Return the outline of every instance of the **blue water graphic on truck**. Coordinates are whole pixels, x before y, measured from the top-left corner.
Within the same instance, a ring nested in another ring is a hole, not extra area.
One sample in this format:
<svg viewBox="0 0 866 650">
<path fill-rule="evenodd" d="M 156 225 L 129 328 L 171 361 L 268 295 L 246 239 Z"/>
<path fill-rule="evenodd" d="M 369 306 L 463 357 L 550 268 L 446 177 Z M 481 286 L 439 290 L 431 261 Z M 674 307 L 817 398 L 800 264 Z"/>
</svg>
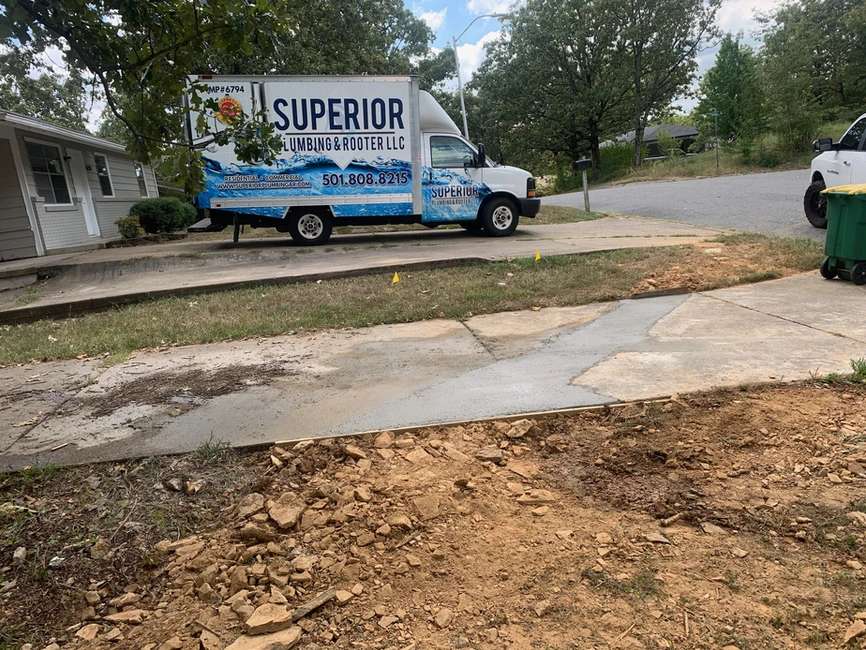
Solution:
<svg viewBox="0 0 866 650">
<path fill-rule="evenodd" d="M 321 205 L 332 205 L 328 197 L 364 196 L 365 203 L 348 203 L 332 204 L 335 216 L 389 215 L 387 216 L 412 215 L 412 165 L 406 161 L 378 158 L 372 161 L 354 161 L 344 168 L 339 167 L 329 157 L 319 154 L 294 154 L 290 159 L 279 159 L 271 165 L 239 165 L 232 163 L 223 163 L 204 157 L 205 177 L 204 190 L 198 194 L 198 206 L 211 207 L 213 201 L 250 198 L 259 201 L 266 197 L 272 205 L 267 207 L 239 206 L 228 208 L 233 211 L 267 217 L 282 218 L 290 201 L 281 205 L 280 199 L 322 197 Z M 406 201 L 391 200 L 381 203 L 366 203 L 375 195 L 405 195 Z"/>
<path fill-rule="evenodd" d="M 470 221 L 476 219 L 479 205 L 491 191 L 486 184 L 473 180 L 470 176 L 447 169 L 439 169 L 424 167 L 422 190 L 424 208 L 423 221 L 427 223 L 463 221 Z"/>
<path fill-rule="evenodd" d="M 354 161 L 344 168 L 339 167 L 329 157 L 319 154 L 294 154 L 290 159 L 278 159 L 273 165 L 238 165 L 205 158 L 205 188 L 197 197 L 199 207 L 211 207 L 214 201 L 246 199 L 268 199 L 268 206 L 236 205 L 225 209 L 245 214 L 277 219 L 283 218 L 291 201 L 281 203 L 281 199 L 321 197 L 321 205 L 330 205 L 335 217 L 382 216 L 408 216 L 413 214 L 412 196 L 412 164 L 406 161 L 379 159 L 372 161 Z M 481 202 L 491 191 L 487 185 L 476 181 L 466 174 L 451 170 L 424 167 L 422 173 L 423 223 L 436 223 L 475 220 Z M 336 203 L 328 197 L 364 196 L 364 203 L 343 202 Z M 375 202 L 375 195 L 405 195 L 406 200 Z"/>
</svg>

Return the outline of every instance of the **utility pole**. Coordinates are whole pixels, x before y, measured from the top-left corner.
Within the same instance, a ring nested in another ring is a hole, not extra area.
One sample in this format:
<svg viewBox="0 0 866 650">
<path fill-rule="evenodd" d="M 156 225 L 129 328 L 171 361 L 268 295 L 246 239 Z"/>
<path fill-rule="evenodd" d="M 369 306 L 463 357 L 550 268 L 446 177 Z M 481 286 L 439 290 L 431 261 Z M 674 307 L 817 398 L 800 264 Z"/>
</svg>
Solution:
<svg viewBox="0 0 866 650">
<path fill-rule="evenodd" d="M 472 20 L 460 34 L 452 38 L 452 46 L 454 54 L 458 85 L 463 126 L 463 134 L 465 139 L 469 141 L 469 136 L 467 115 L 465 105 L 464 93 L 459 59 L 457 49 L 458 42 L 462 37 L 477 20 L 484 18 L 493 18 L 500 19 L 507 18 L 509 14 L 499 13 L 494 13 L 490 14 L 485 14 L 477 16 Z"/>
<path fill-rule="evenodd" d="M 720 167 L 719 152 L 720 146 L 718 129 L 719 125 L 719 111 L 715 108 L 710 112 L 714 119 L 714 132 L 716 160 L 716 167 L 717 173 L 719 173 Z"/>
</svg>

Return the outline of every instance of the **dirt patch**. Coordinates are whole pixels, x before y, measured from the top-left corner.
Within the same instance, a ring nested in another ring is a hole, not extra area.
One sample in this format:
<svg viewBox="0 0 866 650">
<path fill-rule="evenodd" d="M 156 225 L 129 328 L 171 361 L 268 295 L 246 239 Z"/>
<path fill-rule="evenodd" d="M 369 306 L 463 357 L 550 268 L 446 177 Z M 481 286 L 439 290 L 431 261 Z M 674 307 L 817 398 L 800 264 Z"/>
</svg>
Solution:
<svg viewBox="0 0 866 650">
<path fill-rule="evenodd" d="M 103 417 L 131 404 L 148 405 L 160 405 L 175 403 L 181 408 L 192 407 L 203 400 L 239 391 L 251 386 L 267 384 L 274 378 L 291 374 L 281 363 L 258 365 L 237 365 L 210 370 L 198 368 L 177 372 L 172 371 L 160 372 L 129 381 L 105 393 L 82 399 L 82 405 L 91 408 L 93 417 Z"/>
<path fill-rule="evenodd" d="M 28 510 L 21 523 L 6 526 L 0 552 L 7 563 L 17 545 L 27 546 L 27 559 L 7 565 L 0 590 L 0 626 L 9 640 L 45 643 L 52 636 L 71 647 L 225 648 L 250 631 L 296 627 L 297 648 L 650 648 L 777 648 L 838 647 L 866 613 L 866 387 L 801 384 L 720 392 L 533 421 L 482 423 L 424 430 L 408 435 L 319 441 L 201 464 L 211 453 L 179 459 L 65 470 L 26 485 L 19 474 L 0 488 L 0 500 Z M 163 499 L 172 504 L 167 518 L 183 517 L 187 506 L 199 515 L 187 525 L 169 524 L 160 543 L 158 528 L 140 524 Z M 100 491 L 84 481 L 93 474 L 113 486 L 103 498 L 106 526 L 88 509 Z M 93 561 L 94 539 L 110 539 L 107 559 Z M 327 602 L 307 614 L 296 609 L 323 593 Z M 865 633 L 852 639 L 850 647 L 864 647 Z M 49 564 L 55 554 L 66 558 L 56 569 Z M 74 640 L 83 629 L 93 641 Z M 137 623 L 118 623 L 116 613 Z"/>
<path fill-rule="evenodd" d="M 722 236 L 715 240 L 696 244 L 688 248 L 685 255 L 671 258 L 671 263 L 666 266 L 661 265 L 641 278 L 634 287 L 634 293 L 648 295 L 673 290 L 694 292 L 779 278 L 819 266 L 823 255 L 820 243 L 811 240 L 783 238 L 757 234 L 736 234 Z"/>
</svg>

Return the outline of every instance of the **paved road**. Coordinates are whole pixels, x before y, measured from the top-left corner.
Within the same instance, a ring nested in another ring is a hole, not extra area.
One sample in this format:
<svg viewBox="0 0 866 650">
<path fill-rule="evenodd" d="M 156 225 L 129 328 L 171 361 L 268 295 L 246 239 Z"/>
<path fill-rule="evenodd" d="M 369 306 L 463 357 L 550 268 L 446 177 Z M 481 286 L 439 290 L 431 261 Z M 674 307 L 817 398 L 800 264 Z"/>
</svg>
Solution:
<svg viewBox="0 0 866 650">
<path fill-rule="evenodd" d="M 0 368 L 0 470 L 44 463 L 66 464 L 191 451 L 210 439 L 243 445 L 509 415 L 653 397 L 743 383 L 800 379 L 815 373 L 848 370 L 850 359 L 863 357 L 866 350 L 866 290 L 847 282 L 822 280 L 816 272 L 775 281 L 702 293 L 478 316 L 465 321 L 439 320 L 139 352 L 127 361 L 106 368 L 99 360 L 74 360 Z M 210 373 L 219 373 L 231 393 L 212 395 Z M 132 382 L 141 398 L 130 402 Z"/>
<path fill-rule="evenodd" d="M 651 181 L 605 187 L 590 191 L 591 208 L 598 211 L 671 219 L 697 225 L 768 233 L 789 236 L 809 237 L 823 241 L 824 231 L 815 229 L 808 224 L 803 213 L 802 200 L 808 177 L 808 170 L 785 171 L 676 181 Z M 545 198 L 544 202 L 550 204 L 583 207 L 583 193 L 570 193 Z"/>
</svg>

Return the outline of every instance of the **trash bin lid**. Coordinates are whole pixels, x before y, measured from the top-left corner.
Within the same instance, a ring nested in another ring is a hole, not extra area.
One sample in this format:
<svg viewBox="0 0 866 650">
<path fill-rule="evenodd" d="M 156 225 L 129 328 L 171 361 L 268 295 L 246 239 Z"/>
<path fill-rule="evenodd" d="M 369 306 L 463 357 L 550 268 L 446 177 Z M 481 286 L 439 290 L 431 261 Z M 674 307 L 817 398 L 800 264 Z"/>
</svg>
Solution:
<svg viewBox="0 0 866 650">
<path fill-rule="evenodd" d="M 823 194 L 833 193 L 834 194 L 857 195 L 866 195 L 866 184 L 846 184 L 832 187 L 826 189 L 821 192 Z"/>
</svg>

